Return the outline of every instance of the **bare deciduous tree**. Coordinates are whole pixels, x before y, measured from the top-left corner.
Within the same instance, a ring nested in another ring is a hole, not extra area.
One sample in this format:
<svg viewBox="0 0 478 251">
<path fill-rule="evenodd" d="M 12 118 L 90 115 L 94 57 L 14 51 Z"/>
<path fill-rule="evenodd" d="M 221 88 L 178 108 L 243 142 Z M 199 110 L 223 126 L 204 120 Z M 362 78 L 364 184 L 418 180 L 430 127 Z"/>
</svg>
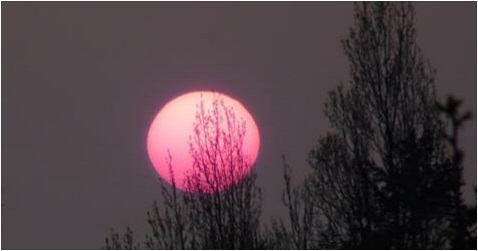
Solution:
<svg viewBox="0 0 478 251">
<path fill-rule="evenodd" d="M 174 177 L 174 168 L 171 155 L 168 162 L 172 183 L 170 187 L 161 182 L 162 193 L 162 205 L 154 204 L 152 211 L 147 213 L 147 221 L 151 231 L 146 237 L 145 246 L 149 249 L 254 249 L 264 246 L 259 228 L 259 222 L 261 194 L 259 189 L 255 184 L 256 177 L 252 170 L 252 164 L 249 156 L 245 156 L 242 148 L 245 132 L 245 122 L 236 115 L 232 107 L 228 107 L 223 101 L 220 94 L 215 94 L 211 109 L 206 109 L 203 100 L 198 104 L 196 118 L 194 124 L 194 133 L 190 139 L 190 153 L 194 161 L 192 171 L 186 175 L 186 190 L 191 192 L 184 192 L 177 189 Z M 106 249 L 120 249 L 138 246 L 132 240 L 132 232 L 129 227 L 122 240 L 117 233 L 113 232 L 106 240 Z"/>
<path fill-rule="evenodd" d="M 201 247 L 209 249 L 240 249 L 253 248 L 257 245 L 259 232 L 260 199 L 260 190 L 255 184 L 255 174 L 249 174 L 251 167 L 251 160 L 243 152 L 243 143 L 245 132 L 245 122 L 236 116 L 232 107 L 228 107 L 218 95 L 214 100 L 211 110 L 206 110 L 203 103 L 199 104 L 194 126 L 195 132 L 190 143 L 191 154 L 194 158 L 193 171 L 187 181 L 189 189 L 201 192 L 194 194 L 188 195 L 188 200 L 192 205 L 192 219 L 195 223 L 196 231 L 199 237 Z"/>
<path fill-rule="evenodd" d="M 312 187 L 308 179 L 297 185 L 292 185 L 291 168 L 287 162 L 285 156 L 283 156 L 283 160 L 285 189 L 282 196 L 282 201 L 288 212 L 288 225 L 281 219 L 272 219 L 272 233 L 275 239 L 275 242 L 273 242 L 271 248 L 278 249 L 309 249 L 324 248 L 319 245 L 317 230 L 320 226 L 320 219 L 315 204 L 317 202 L 315 197 L 310 190 Z"/>
</svg>

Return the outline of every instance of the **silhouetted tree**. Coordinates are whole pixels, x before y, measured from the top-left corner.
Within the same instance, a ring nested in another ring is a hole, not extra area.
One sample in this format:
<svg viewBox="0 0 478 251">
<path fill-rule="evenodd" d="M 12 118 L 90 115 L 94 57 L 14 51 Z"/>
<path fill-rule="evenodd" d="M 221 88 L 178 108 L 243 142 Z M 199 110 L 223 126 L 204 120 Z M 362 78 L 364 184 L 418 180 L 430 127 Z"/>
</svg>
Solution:
<svg viewBox="0 0 478 251">
<path fill-rule="evenodd" d="M 464 184 L 463 177 L 463 152 L 459 147 L 458 142 L 459 130 L 467 120 L 471 119 L 472 115 L 468 112 L 461 114 L 459 110 L 462 103 L 461 101 L 451 96 L 449 96 L 445 104 L 436 103 L 438 108 L 445 116 L 448 121 L 450 132 L 445 131 L 444 134 L 449 143 L 450 150 L 452 153 L 451 161 L 452 169 L 452 174 L 451 178 L 452 182 L 452 196 L 453 210 L 452 214 L 453 220 L 451 226 L 452 230 L 451 239 L 451 247 L 454 249 L 476 249 L 476 207 L 468 207 L 464 204 L 461 189 Z M 475 229 L 473 229 L 473 224 Z"/>
<path fill-rule="evenodd" d="M 320 219 L 317 211 L 313 204 L 315 204 L 314 197 L 310 190 L 311 187 L 307 179 L 300 184 L 295 186 L 292 183 L 291 168 L 283 155 L 283 160 L 285 188 L 282 197 L 283 205 L 288 209 L 288 227 L 282 219 L 272 219 L 272 232 L 275 242 L 269 247 L 275 249 L 308 249 L 323 248 L 318 245 L 317 230 L 320 225 Z"/>
<path fill-rule="evenodd" d="M 140 249 L 139 243 L 135 242 L 133 236 L 133 232 L 131 228 L 127 227 L 126 228 L 125 233 L 121 235 L 117 232 L 112 229 L 110 235 L 105 240 L 105 245 L 104 249 L 115 250 L 123 249 L 127 250 Z"/>
<path fill-rule="evenodd" d="M 309 154 L 309 162 L 313 170 L 311 181 L 316 199 L 316 206 L 324 221 L 319 234 L 322 247 L 331 248 L 366 249 L 417 249 L 446 248 L 450 243 L 446 233 L 452 228 L 463 234 L 459 213 L 452 213 L 462 206 L 461 195 L 457 194 L 462 183 L 457 183 L 462 171 L 457 164 L 456 153 L 451 153 L 443 136 L 444 125 L 435 106 L 434 71 L 424 59 L 417 44 L 414 23 L 415 12 L 411 3 L 376 2 L 355 4 L 355 25 L 342 43 L 349 62 L 351 79 L 347 87 L 341 84 L 336 90 L 331 92 L 324 112 L 335 130 L 319 140 L 318 146 Z M 461 243 L 458 234 L 454 234 L 456 241 Z M 452 240 L 452 247 L 458 247 Z M 461 226 L 451 227 L 456 223 Z"/>
<path fill-rule="evenodd" d="M 476 184 L 474 187 L 475 204 L 473 205 L 467 205 L 466 209 L 465 210 L 465 218 L 467 234 L 466 237 L 467 249 L 472 249 L 476 250 L 477 248 L 477 216 L 476 195 Z"/>
<path fill-rule="evenodd" d="M 169 187 L 160 179 L 163 208 L 160 208 L 157 201 L 154 202 L 152 210 L 147 213 L 147 222 L 150 228 L 150 233 L 146 234 L 146 239 L 145 244 L 148 249 L 185 249 L 189 246 L 194 246 L 194 233 L 188 233 L 188 231 L 191 227 L 187 220 L 189 215 L 188 214 L 187 204 L 181 202 L 184 198 L 177 189 L 173 171 L 172 160 L 171 156 L 168 154 L 168 162 L 172 185 Z"/>
<path fill-rule="evenodd" d="M 167 185 L 160 178 L 160 186 L 161 190 L 162 204 L 158 204 L 158 202 L 154 201 L 151 211 L 148 211 L 146 219 L 149 227 L 149 231 L 146 235 L 144 243 L 144 248 L 138 241 L 133 238 L 134 233 L 130 227 L 126 227 L 126 231 L 121 235 L 113 229 L 107 238 L 106 236 L 104 249 L 179 249 L 194 248 L 195 240 L 194 232 L 187 231 L 192 227 L 188 219 L 190 216 L 184 198 L 185 198 L 177 188 L 173 173 L 172 160 L 171 156 L 168 156 L 168 160 L 169 168 L 172 179 L 172 186 Z"/>
<path fill-rule="evenodd" d="M 252 249 L 264 247 L 263 238 L 259 230 L 259 223 L 261 195 L 260 190 L 255 184 L 255 173 L 249 173 L 252 163 L 248 156 L 244 155 L 242 148 L 245 132 L 245 122 L 236 116 L 232 107 L 228 107 L 223 101 L 220 95 L 216 94 L 211 109 L 206 109 L 203 100 L 197 107 L 196 118 L 194 124 L 194 134 L 190 139 L 190 153 L 194 160 L 192 170 L 187 176 L 185 183 L 186 191 L 195 191 L 190 193 L 177 190 L 174 174 L 173 160 L 170 155 L 168 160 L 172 184 L 168 186 L 161 182 L 162 206 L 155 202 L 151 211 L 147 213 L 147 222 L 150 227 L 150 232 L 146 235 L 145 248 L 152 249 Z M 128 249 L 140 247 L 133 240 L 133 231 L 128 227 L 122 239 L 118 233 L 113 231 L 106 239 L 106 249 Z"/>
<path fill-rule="evenodd" d="M 193 170 L 187 181 L 189 189 L 201 192 L 194 194 L 188 194 L 187 199 L 192 211 L 192 218 L 198 238 L 199 247 L 209 249 L 248 249 L 255 248 L 258 242 L 259 228 L 260 202 L 261 196 L 259 188 L 255 184 L 255 174 L 248 174 L 251 167 L 251 160 L 242 151 L 245 132 L 245 122 L 236 117 L 232 108 L 225 105 L 219 95 L 213 102 L 212 110 L 206 110 L 202 102 L 199 106 L 194 127 L 195 132 L 190 143 L 191 153 L 194 159 Z"/>
</svg>

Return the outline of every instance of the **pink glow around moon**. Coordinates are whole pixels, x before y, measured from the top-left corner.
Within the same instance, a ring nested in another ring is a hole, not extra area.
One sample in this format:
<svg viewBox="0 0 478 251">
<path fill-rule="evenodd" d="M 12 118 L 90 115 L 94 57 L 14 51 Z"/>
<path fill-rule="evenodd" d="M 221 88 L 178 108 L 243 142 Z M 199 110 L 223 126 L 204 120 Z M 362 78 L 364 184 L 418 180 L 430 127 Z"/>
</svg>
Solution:
<svg viewBox="0 0 478 251">
<path fill-rule="evenodd" d="M 242 149 L 243 154 L 250 162 L 247 172 L 251 171 L 253 165 L 257 159 L 260 145 L 260 137 L 258 128 L 252 116 L 240 102 L 226 95 L 215 92 L 192 92 L 177 97 L 166 104 L 159 112 L 154 119 L 150 127 L 147 138 L 147 150 L 151 161 L 157 173 L 165 180 L 172 184 L 168 162 L 168 150 L 172 158 L 172 169 L 174 173 L 174 177 L 177 188 L 187 192 L 185 182 L 187 173 L 191 171 L 193 167 L 193 159 L 190 153 L 190 139 L 194 134 L 194 123 L 196 118 L 197 108 L 200 104 L 202 99 L 205 110 L 212 110 L 214 99 L 218 97 L 223 100 L 225 105 L 232 108 L 236 118 L 244 121 L 245 125 L 245 132 Z M 225 124 L 220 126 L 225 129 Z M 236 183 L 240 180 L 236 180 L 232 183 Z M 226 188 L 234 184 L 229 184 Z"/>
</svg>

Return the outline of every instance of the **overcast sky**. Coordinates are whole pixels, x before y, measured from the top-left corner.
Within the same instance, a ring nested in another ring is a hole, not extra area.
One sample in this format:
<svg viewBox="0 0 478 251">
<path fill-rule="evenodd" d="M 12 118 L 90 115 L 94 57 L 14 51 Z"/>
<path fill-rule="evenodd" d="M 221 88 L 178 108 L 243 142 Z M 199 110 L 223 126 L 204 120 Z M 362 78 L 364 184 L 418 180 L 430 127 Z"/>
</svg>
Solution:
<svg viewBox="0 0 478 251">
<path fill-rule="evenodd" d="M 168 100 L 189 91 L 216 89 L 241 101 L 255 117 L 260 128 L 262 144 L 256 168 L 259 184 L 263 190 L 263 205 L 264 219 L 283 214 L 280 202 L 282 183 L 281 153 L 287 155 L 297 179 L 302 178 L 307 169 L 305 158 L 318 137 L 325 134 L 329 126 L 322 113 L 327 94 L 341 81 L 348 81 L 347 62 L 339 42 L 345 36 L 353 21 L 352 3 L 202 3 L 60 2 L 2 2 L 2 205 L 2 249 L 80 249 L 101 248 L 109 228 L 130 225 L 134 228 L 146 228 L 145 213 L 159 194 L 158 178 L 149 161 L 146 151 L 146 134 L 153 117 Z M 425 55 L 437 70 L 436 86 L 440 97 L 451 94 L 463 99 L 466 107 L 476 114 L 476 68 L 476 3 L 440 3 L 416 3 L 418 40 Z M 476 118 L 465 126 L 462 142 L 465 152 L 465 178 L 468 184 L 476 183 Z M 469 185 L 465 191 L 468 201 L 474 199 Z"/>
</svg>

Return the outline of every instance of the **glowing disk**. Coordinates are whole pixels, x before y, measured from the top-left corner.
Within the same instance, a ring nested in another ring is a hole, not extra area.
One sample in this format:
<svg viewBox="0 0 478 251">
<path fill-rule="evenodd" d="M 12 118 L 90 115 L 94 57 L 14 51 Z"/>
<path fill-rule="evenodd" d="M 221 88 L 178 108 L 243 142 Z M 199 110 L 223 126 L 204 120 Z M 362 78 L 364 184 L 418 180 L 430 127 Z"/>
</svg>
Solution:
<svg viewBox="0 0 478 251">
<path fill-rule="evenodd" d="M 212 111 L 214 107 L 212 102 L 219 99 L 223 101 L 225 106 L 231 108 L 237 121 L 241 120 L 245 125 L 245 132 L 242 144 L 242 153 L 248 160 L 247 171 L 249 173 L 258 156 L 260 141 L 259 130 L 252 116 L 240 102 L 226 95 L 215 92 L 192 92 L 180 96 L 167 103 L 159 112 L 154 119 L 150 127 L 147 138 L 147 150 L 151 161 L 157 173 L 165 180 L 172 184 L 172 179 L 170 173 L 168 157 L 168 151 L 171 156 L 171 165 L 174 176 L 176 187 L 182 190 L 190 192 L 197 192 L 187 187 L 185 183 L 187 175 L 191 173 L 193 166 L 193 158 L 190 152 L 191 146 L 190 147 L 191 139 L 194 135 L 194 123 L 197 122 L 196 117 L 201 101 L 205 111 Z M 242 177 L 236 177 L 235 180 L 229 181 L 223 189 L 231 186 L 238 182 Z M 227 132 L 227 123 L 220 123 L 220 129 Z"/>
</svg>

